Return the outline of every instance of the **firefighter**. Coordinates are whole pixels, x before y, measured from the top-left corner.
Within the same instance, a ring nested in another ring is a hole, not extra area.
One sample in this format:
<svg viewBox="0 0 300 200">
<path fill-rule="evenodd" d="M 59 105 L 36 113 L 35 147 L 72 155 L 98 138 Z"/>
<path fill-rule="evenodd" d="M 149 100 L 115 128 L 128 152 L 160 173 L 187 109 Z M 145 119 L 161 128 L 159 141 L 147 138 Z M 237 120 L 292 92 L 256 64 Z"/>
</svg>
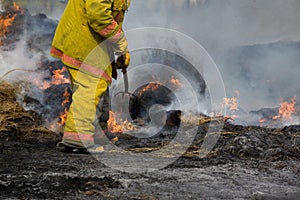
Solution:
<svg viewBox="0 0 300 200">
<path fill-rule="evenodd" d="M 72 0 L 67 3 L 66 7 L 57 27 L 52 43 L 50 54 L 54 57 L 59 58 L 66 66 L 70 77 L 72 89 L 72 101 L 64 128 L 63 139 L 57 146 L 63 146 L 73 151 L 84 150 L 89 150 L 86 152 L 103 152 L 103 147 L 95 145 L 94 136 L 96 132 L 99 132 L 95 122 L 98 118 L 106 120 L 107 116 L 107 108 L 102 108 L 97 112 L 97 108 L 102 104 L 107 104 L 108 92 L 108 88 L 112 80 L 112 76 L 116 78 L 115 66 L 119 66 L 118 69 L 126 70 L 130 61 L 130 55 L 127 49 L 128 44 L 122 28 L 124 16 L 130 4 L 130 0 Z M 106 116 L 97 116 L 96 112 L 101 114 L 101 110 Z M 115 56 L 118 63 L 114 64 Z"/>
</svg>

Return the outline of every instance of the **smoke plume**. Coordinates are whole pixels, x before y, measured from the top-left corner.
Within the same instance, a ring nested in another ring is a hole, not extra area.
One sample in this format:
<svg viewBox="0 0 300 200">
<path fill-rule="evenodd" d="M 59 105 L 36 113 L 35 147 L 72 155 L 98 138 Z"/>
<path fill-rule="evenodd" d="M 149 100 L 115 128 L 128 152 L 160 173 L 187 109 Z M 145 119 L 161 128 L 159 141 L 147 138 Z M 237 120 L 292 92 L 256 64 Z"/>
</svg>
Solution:
<svg viewBox="0 0 300 200">
<path fill-rule="evenodd" d="M 188 1 L 177 1 L 176 5 L 173 0 L 157 1 L 153 0 L 147 2 L 133 1 L 127 16 L 125 25 L 126 29 L 141 27 L 153 26 L 171 28 L 181 32 L 193 38 L 206 48 L 218 66 L 223 78 L 228 97 L 236 95 L 234 91 L 238 90 L 240 93 L 238 97 L 240 107 L 247 111 L 258 109 L 265 107 L 277 107 L 281 98 L 286 99 L 300 96 L 300 88 L 298 87 L 300 70 L 299 66 L 300 40 L 300 28 L 299 24 L 300 18 L 300 1 L 296 0 L 265 0 L 261 1 L 251 0 L 246 1 L 234 0 L 228 0 L 224 1 L 214 0 L 198 1 L 197 5 L 188 4 Z"/>
</svg>

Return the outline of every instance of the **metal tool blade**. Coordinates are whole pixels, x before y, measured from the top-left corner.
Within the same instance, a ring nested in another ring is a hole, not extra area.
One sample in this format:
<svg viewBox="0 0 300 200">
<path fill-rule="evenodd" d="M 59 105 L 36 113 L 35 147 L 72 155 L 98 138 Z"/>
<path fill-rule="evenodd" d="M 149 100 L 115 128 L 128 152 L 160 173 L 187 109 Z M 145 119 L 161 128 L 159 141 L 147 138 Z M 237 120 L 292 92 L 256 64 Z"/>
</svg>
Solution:
<svg viewBox="0 0 300 200">
<path fill-rule="evenodd" d="M 128 86 L 129 88 L 128 78 L 127 71 L 126 71 L 124 72 L 123 72 L 124 86 L 124 93 L 128 93 Z M 124 97 L 124 94 L 123 95 Z"/>
</svg>

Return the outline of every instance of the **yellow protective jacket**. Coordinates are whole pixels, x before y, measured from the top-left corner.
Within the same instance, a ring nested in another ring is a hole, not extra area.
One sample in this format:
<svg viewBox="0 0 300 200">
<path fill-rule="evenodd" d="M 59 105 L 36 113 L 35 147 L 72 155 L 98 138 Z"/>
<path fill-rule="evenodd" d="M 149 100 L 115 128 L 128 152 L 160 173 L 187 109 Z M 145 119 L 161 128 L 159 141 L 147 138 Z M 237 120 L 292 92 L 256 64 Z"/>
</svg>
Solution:
<svg viewBox="0 0 300 200">
<path fill-rule="evenodd" d="M 128 8 L 131 0 L 69 0 L 64 12 L 59 22 L 53 40 L 50 54 L 54 57 L 61 59 L 63 63 L 69 67 L 82 70 L 84 72 L 97 77 L 102 77 L 111 82 L 112 70 L 111 64 L 114 58 L 113 52 L 120 54 L 124 53 L 127 49 L 128 44 L 123 32 L 122 27 L 125 12 Z"/>
</svg>

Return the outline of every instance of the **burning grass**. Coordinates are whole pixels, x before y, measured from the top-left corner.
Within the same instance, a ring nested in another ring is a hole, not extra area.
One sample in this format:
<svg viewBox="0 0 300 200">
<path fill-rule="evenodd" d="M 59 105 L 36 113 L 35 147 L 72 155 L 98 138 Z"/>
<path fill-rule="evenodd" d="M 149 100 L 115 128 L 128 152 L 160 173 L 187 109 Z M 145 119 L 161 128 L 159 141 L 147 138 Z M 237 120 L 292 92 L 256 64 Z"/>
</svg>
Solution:
<svg viewBox="0 0 300 200">
<path fill-rule="evenodd" d="M 13 23 L 18 14 L 24 14 L 24 12 L 14 1 L 13 5 L 13 9 L 11 11 L 0 16 L 0 46 L 2 45 L 3 41 L 3 40 L 6 36 L 6 35 L 9 31 L 9 27 L 12 26 Z"/>
<path fill-rule="evenodd" d="M 38 141 L 53 140 L 58 139 L 59 136 L 45 128 L 41 125 L 41 121 L 39 116 L 35 113 L 24 110 L 23 107 L 18 104 L 16 100 L 16 93 L 18 90 L 18 86 L 4 81 L 0 82 L 0 133 L 7 133 L 7 138 L 13 139 L 13 136 L 16 136 L 20 139 L 28 141 L 33 139 Z"/>
<path fill-rule="evenodd" d="M 209 123 L 213 126 L 219 127 L 219 125 L 224 123 L 224 127 L 220 133 L 220 137 L 213 150 L 208 155 L 208 157 L 216 157 L 220 156 L 240 158 L 254 158 L 263 159 L 267 161 L 272 161 L 292 159 L 299 160 L 300 139 L 299 141 L 300 126 L 292 126 L 276 129 L 257 127 L 233 125 L 227 121 L 231 118 L 221 116 L 213 117 L 194 115 L 187 116 L 183 115 L 180 120 L 184 127 L 198 127 L 197 135 L 193 143 L 189 149 L 184 155 L 186 157 L 197 157 L 201 151 L 206 149 L 200 148 L 204 140 Z M 60 140 L 60 136 L 43 127 L 41 117 L 35 113 L 24 110 L 17 102 L 15 94 L 18 93 L 20 84 L 12 84 L 2 81 L 0 84 L 0 138 L 7 140 L 13 140 L 32 142 L 49 141 L 54 142 Z M 124 133 L 115 134 L 118 138 L 117 145 L 133 152 L 144 152 L 155 151 L 168 144 L 173 138 L 177 131 L 165 129 L 158 134 L 150 138 L 141 139 L 130 137 Z M 182 147 L 180 143 L 174 147 L 174 152 Z M 174 155 L 171 152 L 167 152 L 168 156 Z"/>
</svg>

